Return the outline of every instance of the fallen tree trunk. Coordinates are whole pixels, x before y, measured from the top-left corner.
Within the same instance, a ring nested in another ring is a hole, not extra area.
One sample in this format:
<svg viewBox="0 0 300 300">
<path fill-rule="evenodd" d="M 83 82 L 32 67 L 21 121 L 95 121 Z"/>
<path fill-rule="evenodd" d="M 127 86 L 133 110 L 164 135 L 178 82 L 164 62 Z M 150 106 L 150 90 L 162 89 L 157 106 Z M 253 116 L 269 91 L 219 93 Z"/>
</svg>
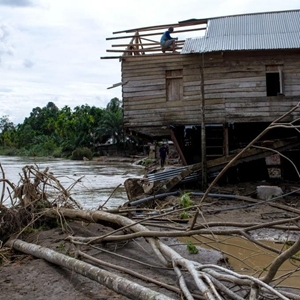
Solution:
<svg viewBox="0 0 300 300">
<path fill-rule="evenodd" d="M 240 300 L 255 288 L 259 286 L 259 291 L 263 291 L 257 296 L 271 295 L 281 299 L 288 300 L 288 298 L 266 283 L 252 276 L 242 275 L 231 271 L 225 268 L 215 265 L 206 266 L 197 262 L 182 257 L 182 256 L 158 239 L 146 237 L 147 241 L 150 243 L 153 250 L 163 264 L 168 267 L 172 266 L 177 276 L 182 290 L 186 298 L 190 299 L 191 295 L 186 287 L 183 270 L 187 270 L 192 277 L 198 289 L 203 297 L 208 300 L 223 299 L 221 295 L 225 295 L 230 299 L 238 299 Z M 115 215 L 101 211 L 87 211 L 61 208 L 59 209 L 51 209 L 46 211 L 47 217 L 56 217 L 60 215 L 65 217 L 88 222 L 94 222 L 107 221 L 115 223 L 122 227 L 120 230 L 130 230 L 134 232 L 143 231 L 151 231 L 144 226 L 135 222 L 128 218 L 119 215 Z M 88 242 L 80 237 L 70 237 L 69 240 L 75 244 L 89 244 L 96 241 L 101 242 L 106 235 L 96 238 L 93 238 Z M 232 283 L 240 286 L 247 294 L 241 296 L 226 286 L 226 283 Z"/>
<path fill-rule="evenodd" d="M 103 221 L 107 222 L 114 223 L 122 227 L 122 230 L 128 228 L 132 231 L 136 232 L 141 231 L 150 231 L 149 229 L 133 221 L 128 218 L 118 215 L 114 215 L 103 211 L 90 211 L 70 209 L 64 208 L 54 209 L 45 210 L 45 216 L 56 218 L 61 215 L 65 217 L 65 218 L 69 218 L 74 220 L 78 220 L 82 221 L 95 223 Z M 147 237 L 146 239 L 151 246 L 158 258 L 164 265 L 168 266 L 169 262 L 165 258 L 158 249 L 157 244 L 157 240 L 151 237 Z M 101 242 L 101 238 L 97 238 L 97 242 Z"/>
<path fill-rule="evenodd" d="M 132 299 L 149 300 L 171 300 L 173 299 L 133 282 L 87 263 L 71 257 L 62 254 L 48 248 L 25 242 L 17 239 L 7 241 L 6 245 L 17 250 L 45 260 L 54 264 L 67 268 L 102 284 L 118 293 L 123 295 Z"/>
</svg>

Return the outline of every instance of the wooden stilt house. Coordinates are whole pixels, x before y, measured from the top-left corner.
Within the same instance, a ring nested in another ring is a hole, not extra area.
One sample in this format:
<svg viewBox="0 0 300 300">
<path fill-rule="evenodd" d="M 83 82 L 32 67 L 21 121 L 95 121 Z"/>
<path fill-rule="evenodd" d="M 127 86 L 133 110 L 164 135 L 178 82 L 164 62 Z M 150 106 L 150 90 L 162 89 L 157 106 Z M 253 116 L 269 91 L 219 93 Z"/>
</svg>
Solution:
<svg viewBox="0 0 300 300">
<path fill-rule="evenodd" d="M 121 61 L 124 126 L 129 132 L 154 140 L 165 138 L 173 140 L 182 154 L 183 160 L 188 164 L 201 161 L 201 139 L 204 135 L 200 128 L 205 127 L 207 150 L 206 156 L 214 158 L 225 155 L 247 143 L 271 123 L 297 105 L 300 100 L 300 10 L 246 14 L 203 19 L 193 19 L 176 23 L 115 32 L 116 36 L 106 40 L 130 39 L 127 43 L 113 45 L 116 49 L 106 50 L 120 55 L 101 58 L 117 58 Z M 162 53 L 159 43 L 161 35 L 170 26 L 174 27 L 174 36 L 180 36 L 175 53 L 170 52 Z M 296 110 L 285 118 L 286 122 L 296 121 L 300 115 Z M 279 137 L 284 137 L 290 134 L 285 130 Z"/>
</svg>

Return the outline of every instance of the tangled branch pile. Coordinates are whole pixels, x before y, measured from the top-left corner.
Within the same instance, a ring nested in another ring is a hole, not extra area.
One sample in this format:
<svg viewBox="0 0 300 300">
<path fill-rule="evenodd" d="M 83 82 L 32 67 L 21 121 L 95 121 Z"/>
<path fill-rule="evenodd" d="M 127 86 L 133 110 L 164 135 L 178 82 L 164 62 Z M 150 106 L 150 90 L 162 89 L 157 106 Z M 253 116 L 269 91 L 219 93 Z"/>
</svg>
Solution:
<svg viewBox="0 0 300 300">
<path fill-rule="evenodd" d="M 20 180 L 18 186 L 5 178 L 5 172 L 0 164 L 2 175 L 0 181 L 2 184 L 2 192 L 0 202 L 0 216 L 1 220 L 0 235 L 2 240 L 4 241 L 12 235 L 20 233 L 24 229 L 41 227 L 50 220 L 46 220 L 42 210 L 47 208 L 60 207 L 66 207 L 81 208 L 81 206 L 71 197 L 70 192 L 74 185 L 66 189 L 62 186 L 58 180 L 50 173 L 48 168 L 41 172 L 37 166 L 25 166 L 22 170 L 22 174 L 20 174 Z"/>
<path fill-rule="evenodd" d="M 293 231 L 299 230 L 298 222 L 300 217 L 264 224 L 259 224 L 215 223 L 195 222 L 193 229 L 179 223 L 174 226 L 167 225 L 157 221 L 168 218 L 172 214 L 178 214 L 180 209 L 170 212 L 141 219 L 137 222 L 127 217 L 132 208 L 121 208 L 115 213 L 104 211 L 85 211 L 71 196 L 71 189 L 75 184 L 66 189 L 61 184 L 48 170 L 40 171 L 37 166 L 25 166 L 21 175 L 18 187 L 5 179 L 5 174 L 2 168 L 3 183 L 0 207 L 0 216 L 1 220 L 0 237 L 2 242 L 6 242 L 6 246 L 43 259 L 60 266 L 70 269 L 98 282 L 131 299 L 177 299 L 181 297 L 187 299 L 300 299 L 297 293 L 272 284 L 278 269 L 286 259 L 294 259 L 296 265 L 295 270 L 299 267 L 296 263 L 299 259 L 296 254 L 300 249 L 300 239 L 285 251 L 280 251 L 279 255 L 269 267 L 268 272 L 261 278 L 248 275 L 242 275 L 232 271 L 226 262 L 222 265 L 205 261 L 198 255 L 185 254 L 172 246 L 165 243 L 164 238 L 195 236 L 206 234 L 240 235 L 252 240 L 250 232 L 258 228 L 267 227 Z M 42 227 L 48 229 L 59 224 L 66 235 L 63 243 L 68 243 L 68 255 L 34 244 L 26 242 L 26 234 L 29 228 L 35 229 Z M 79 236 L 70 231 L 72 223 L 77 224 L 79 220 L 87 226 L 91 223 L 110 225 L 110 229 L 105 231 L 100 226 L 95 232 L 104 232 L 99 235 Z M 198 211 L 199 206 L 190 206 L 190 213 Z M 156 230 L 149 230 L 150 226 L 154 226 Z M 212 253 L 206 252 L 204 259 Z M 163 277 L 158 280 L 154 279 L 159 275 Z M 127 249 L 132 249 L 127 254 Z M 147 261 L 151 257 L 152 262 Z"/>
</svg>

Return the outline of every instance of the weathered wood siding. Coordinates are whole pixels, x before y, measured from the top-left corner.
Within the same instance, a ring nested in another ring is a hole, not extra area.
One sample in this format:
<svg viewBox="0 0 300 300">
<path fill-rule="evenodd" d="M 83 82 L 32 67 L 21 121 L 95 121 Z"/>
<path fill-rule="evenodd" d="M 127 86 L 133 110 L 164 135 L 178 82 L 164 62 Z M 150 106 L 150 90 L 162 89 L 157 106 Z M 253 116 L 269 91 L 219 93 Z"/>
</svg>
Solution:
<svg viewBox="0 0 300 300">
<path fill-rule="evenodd" d="M 223 57 L 223 63 L 213 63 L 213 58 L 208 54 L 205 55 L 205 67 L 204 71 L 205 83 L 206 115 L 206 121 L 211 122 L 214 120 L 222 122 L 271 122 L 286 112 L 300 101 L 300 93 L 299 82 L 297 79 L 300 75 L 299 51 L 249 51 L 247 52 L 230 52 L 220 53 Z M 266 97 L 266 65 L 282 65 L 283 71 L 283 81 L 284 95 L 280 96 Z M 208 104 L 211 99 L 215 101 L 219 100 L 223 105 L 223 113 L 217 115 L 213 107 Z"/>
<path fill-rule="evenodd" d="M 166 126 L 170 124 L 184 124 L 188 122 L 194 123 L 199 121 L 200 74 L 199 67 L 199 62 L 197 65 L 197 56 L 169 55 L 153 55 L 146 56 L 127 58 L 122 63 L 122 82 L 129 81 L 123 87 L 123 96 L 124 122 L 126 127 L 136 127 Z M 167 90 L 166 83 L 166 71 L 171 70 L 178 70 L 183 69 L 183 99 L 176 101 L 166 101 Z"/>
<path fill-rule="evenodd" d="M 201 80 L 200 65 L 204 62 L 205 117 L 207 123 L 244 122 L 270 122 L 286 112 L 300 101 L 300 68 L 299 51 L 263 51 L 241 52 L 230 52 L 199 55 L 195 54 L 180 55 L 175 54 L 167 55 L 152 55 L 125 57 L 122 63 L 122 81 L 127 82 L 123 87 L 124 124 L 127 128 L 144 128 L 144 132 L 156 127 L 155 132 L 160 135 L 159 128 L 173 124 L 201 124 L 200 106 L 201 94 Z M 271 97 L 266 97 L 266 65 L 283 65 L 284 95 Z M 182 69 L 182 99 L 175 101 L 167 101 L 166 71 Z"/>
</svg>

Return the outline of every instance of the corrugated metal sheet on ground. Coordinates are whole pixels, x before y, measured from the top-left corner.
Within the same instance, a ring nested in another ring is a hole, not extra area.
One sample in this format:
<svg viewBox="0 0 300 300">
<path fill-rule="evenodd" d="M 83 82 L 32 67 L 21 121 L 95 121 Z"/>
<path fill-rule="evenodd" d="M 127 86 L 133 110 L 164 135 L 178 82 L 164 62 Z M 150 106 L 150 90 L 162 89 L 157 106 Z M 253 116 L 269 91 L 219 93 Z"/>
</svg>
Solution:
<svg viewBox="0 0 300 300">
<path fill-rule="evenodd" d="M 187 167 L 189 166 L 185 167 L 171 168 L 165 170 L 161 172 L 153 173 L 147 175 L 146 178 L 147 178 L 149 182 L 154 182 L 166 180 L 173 178 L 178 175 L 183 171 L 189 168 Z M 199 172 L 194 172 L 185 178 L 181 181 L 182 183 L 191 181 L 195 181 L 201 178 L 201 173 Z"/>
</svg>

